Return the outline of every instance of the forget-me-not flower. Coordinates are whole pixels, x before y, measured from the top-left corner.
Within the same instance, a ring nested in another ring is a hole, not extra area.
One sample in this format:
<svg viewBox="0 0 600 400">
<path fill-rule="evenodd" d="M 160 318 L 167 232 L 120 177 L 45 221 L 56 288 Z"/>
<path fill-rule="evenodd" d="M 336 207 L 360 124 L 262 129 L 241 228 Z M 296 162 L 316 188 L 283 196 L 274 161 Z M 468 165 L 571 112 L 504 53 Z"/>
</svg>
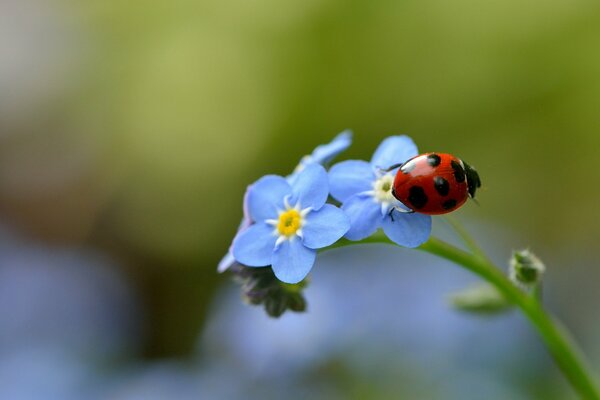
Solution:
<svg viewBox="0 0 600 400">
<path fill-rule="evenodd" d="M 361 240 L 373 234 L 378 228 L 382 228 L 387 236 L 397 244 L 407 247 L 417 247 L 427 240 L 431 231 L 431 217 L 423 214 L 399 212 L 407 208 L 393 196 L 391 191 L 397 168 L 388 172 L 384 170 L 395 164 L 404 162 L 418 154 L 417 148 L 413 141 L 407 136 L 393 136 L 384 140 L 376 150 L 370 163 L 364 161 L 352 160 L 341 162 L 333 166 L 329 173 L 331 195 L 343 204 L 342 208 L 351 219 L 351 227 L 344 237 L 353 240 Z"/>
<path fill-rule="evenodd" d="M 350 130 L 346 130 L 338 134 L 330 143 L 317 146 L 310 155 L 303 156 L 292 174 L 286 177 L 286 178 L 291 185 L 298 174 L 307 166 L 313 164 L 318 164 L 326 166 L 339 154 L 347 149 L 351 145 L 352 139 L 352 133 Z"/>
<path fill-rule="evenodd" d="M 255 267 L 271 266 L 277 278 L 286 283 L 296 283 L 304 279 L 311 269 L 315 261 L 317 249 L 333 244 L 345 234 L 350 227 L 350 220 L 343 211 L 333 205 L 325 204 L 329 193 L 328 176 L 324 168 L 316 163 L 305 167 L 295 178 L 291 185 L 285 178 L 273 175 L 265 176 L 250 186 L 247 197 L 247 204 L 249 216 L 254 223 L 246 229 L 238 233 L 233 243 L 232 252 L 236 261 L 246 266 Z"/>
<path fill-rule="evenodd" d="M 316 147 L 310 155 L 304 156 L 294 170 L 294 172 L 285 178 L 291 185 L 295 180 L 298 174 L 307 166 L 313 164 L 327 165 L 339 154 L 347 149 L 351 145 L 352 139 L 352 131 L 346 130 L 337 135 L 331 142 Z M 219 263 L 217 268 L 218 272 L 224 272 L 235 263 L 235 259 L 232 254 L 231 245 L 229 250 Z M 247 209 L 247 191 L 244 197 L 243 206 L 244 214 L 241 222 L 238 228 L 238 233 L 248 228 L 253 222 L 250 218 Z"/>
</svg>

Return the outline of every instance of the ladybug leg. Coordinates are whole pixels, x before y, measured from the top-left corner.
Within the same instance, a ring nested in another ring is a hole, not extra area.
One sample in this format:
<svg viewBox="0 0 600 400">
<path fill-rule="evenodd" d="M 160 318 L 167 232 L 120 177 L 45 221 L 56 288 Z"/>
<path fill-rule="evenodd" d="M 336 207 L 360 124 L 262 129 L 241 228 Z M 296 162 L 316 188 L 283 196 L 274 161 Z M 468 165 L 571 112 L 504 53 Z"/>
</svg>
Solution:
<svg viewBox="0 0 600 400">
<path fill-rule="evenodd" d="M 391 208 L 388 214 L 392 220 L 393 221 L 394 221 L 393 214 L 394 211 L 405 214 L 411 214 L 416 212 L 414 210 L 406 209 L 396 206 L 395 206 Z"/>
<path fill-rule="evenodd" d="M 391 171 L 402 166 L 405 163 L 397 163 L 387 168 L 383 168 L 379 170 L 383 172 L 385 172 L 386 173 Z"/>
</svg>

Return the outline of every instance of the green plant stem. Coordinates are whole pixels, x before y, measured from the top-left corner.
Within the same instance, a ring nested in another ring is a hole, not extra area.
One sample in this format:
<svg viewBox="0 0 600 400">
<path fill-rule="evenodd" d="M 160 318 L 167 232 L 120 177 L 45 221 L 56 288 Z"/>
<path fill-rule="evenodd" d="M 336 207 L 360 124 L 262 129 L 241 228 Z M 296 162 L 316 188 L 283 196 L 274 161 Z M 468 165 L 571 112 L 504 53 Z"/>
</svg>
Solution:
<svg viewBox="0 0 600 400">
<path fill-rule="evenodd" d="M 537 330 L 554 359 L 568 380 L 583 399 L 600 399 L 600 393 L 592 376 L 590 369 L 584 361 L 583 356 L 576 345 L 562 325 L 548 314 L 535 296 L 531 296 L 514 285 L 499 268 L 494 265 L 488 258 L 479 254 L 472 254 L 434 237 L 417 249 L 453 262 L 469 270 L 493 285 L 512 303 L 519 307 Z M 332 247 L 341 247 L 354 244 L 371 243 L 380 243 L 395 244 L 383 235 L 378 233 L 360 242 L 340 241 Z M 460 237 L 469 235 L 463 230 Z"/>
<path fill-rule="evenodd" d="M 443 218 L 458 235 L 462 240 L 469 250 L 475 255 L 488 260 L 487 256 L 470 234 L 463 226 L 453 215 L 447 215 Z"/>
<path fill-rule="evenodd" d="M 538 331 L 553 357 L 567 378 L 580 395 L 586 399 L 600 399 L 600 394 L 586 364 L 583 360 L 580 352 L 564 328 L 546 312 L 536 298 L 528 295 L 513 284 L 500 269 L 488 261 L 470 254 L 438 239 L 432 238 L 418 249 L 438 256 L 465 267 L 496 287 L 510 301 L 519 307 Z"/>
</svg>

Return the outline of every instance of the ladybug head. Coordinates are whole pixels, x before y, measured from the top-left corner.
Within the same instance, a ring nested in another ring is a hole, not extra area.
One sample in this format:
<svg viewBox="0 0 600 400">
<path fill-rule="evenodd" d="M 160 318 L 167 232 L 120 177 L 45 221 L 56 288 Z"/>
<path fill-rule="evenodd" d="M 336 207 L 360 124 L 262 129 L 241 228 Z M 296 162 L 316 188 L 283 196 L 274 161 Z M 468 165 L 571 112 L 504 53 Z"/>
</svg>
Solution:
<svg viewBox="0 0 600 400">
<path fill-rule="evenodd" d="M 477 189 L 481 186 L 481 181 L 479 175 L 475 169 L 463 161 L 465 171 L 466 179 L 467 177 L 468 191 L 470 198 L 475 198 L 475 194 Z"/>
</svg>

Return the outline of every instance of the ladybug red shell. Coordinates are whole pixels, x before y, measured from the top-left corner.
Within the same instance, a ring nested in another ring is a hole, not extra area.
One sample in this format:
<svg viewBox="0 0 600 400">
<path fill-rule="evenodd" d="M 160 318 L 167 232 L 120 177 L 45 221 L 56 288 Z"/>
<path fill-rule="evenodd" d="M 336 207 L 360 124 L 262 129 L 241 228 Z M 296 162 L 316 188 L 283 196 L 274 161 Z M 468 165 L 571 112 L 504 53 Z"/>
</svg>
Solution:
<svg viewBox="0 0 600 400">
<path fill-rule="evenodd" d="M 450 154 L 438 153 L 425 153 L 412 158 L 401 165 L 397 173 L 393 184 L 392 193 L 394 197 L 415 212 L 431 215 L 437 215 L 451 212 L 462 206 L 469 197 L 474 198 L 476 190 L 482 185 L 478 173 L 470 166 L 460 159 Z"/>
</svg>

